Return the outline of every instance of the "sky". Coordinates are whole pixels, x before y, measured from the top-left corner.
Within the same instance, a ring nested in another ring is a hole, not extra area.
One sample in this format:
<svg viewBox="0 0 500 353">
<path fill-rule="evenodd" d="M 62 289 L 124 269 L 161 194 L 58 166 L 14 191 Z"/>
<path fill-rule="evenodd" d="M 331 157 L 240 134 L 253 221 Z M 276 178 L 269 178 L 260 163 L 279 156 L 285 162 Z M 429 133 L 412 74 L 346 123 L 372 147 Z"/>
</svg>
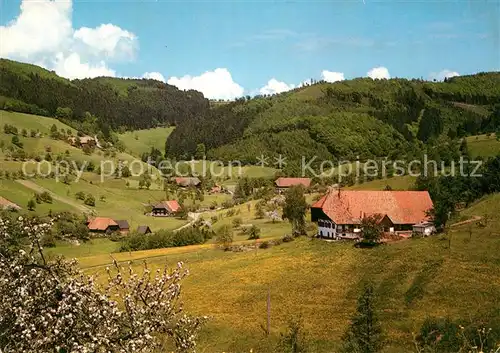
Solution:
<svg viewBox="0 0 500 353">
<path fill-rule="evenodd" d="M 378 79 L 398 77 L 442 80 L 447 77 L 486 71 L 500 71 L 500 1 L 475 0 L 409 1 L 396 0 L 332 1 L 255 0 L 213 1 L 145 0 L 73 0 L 0 0 L 0 57 L 37 64 L 70 79 L 101 76 L 153 78 L 186 89 L 196 89 L 213 99 L 233 99 L 242 95 L 271 94 L 283 92 L 312 79 L 332 82 L 359 77 Z"/>
</svg>

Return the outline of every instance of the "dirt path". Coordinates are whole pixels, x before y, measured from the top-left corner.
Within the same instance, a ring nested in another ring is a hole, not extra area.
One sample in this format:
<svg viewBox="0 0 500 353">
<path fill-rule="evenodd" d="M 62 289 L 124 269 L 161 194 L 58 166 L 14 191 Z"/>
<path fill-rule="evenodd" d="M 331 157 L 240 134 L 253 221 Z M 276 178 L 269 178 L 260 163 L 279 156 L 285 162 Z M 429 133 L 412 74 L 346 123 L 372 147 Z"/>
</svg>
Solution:
<svg viewBox="0 0 500 353">
<path fill-rule="evenodd" d="M 174 231 L 175 232 L 183 229 L 193 224 L 198 220 L 200 216 L 203 212 L 196 212 L 198 213 L 193 212 L 189 212 L 188 214 L 188 218 L 192 220 L 182 226 L 172 231 Z"/>
<path fill-rule="evenodd" d="M 83 212 L 88 213 L 92 211 L 88 207 L 84 206 L 73 200 L 65 197 L 60 196 L 45 188 L 31 181 L 19 179 L 15 182 L 17 182 L 26 187 L 36 192 L 48 192 L 52 197 L 54 199 L 61 202 L 66 204 Z"/>
<path fill-rule="evenodd" d="M 474 216 L 473 218 L 463 221 L 452 224 L 450 227 L 454 227 L 463 225 L 468 224 L 474 222 L 476 222 L 482 219 L 482 217 L 480 216 Z"/>
</svg>

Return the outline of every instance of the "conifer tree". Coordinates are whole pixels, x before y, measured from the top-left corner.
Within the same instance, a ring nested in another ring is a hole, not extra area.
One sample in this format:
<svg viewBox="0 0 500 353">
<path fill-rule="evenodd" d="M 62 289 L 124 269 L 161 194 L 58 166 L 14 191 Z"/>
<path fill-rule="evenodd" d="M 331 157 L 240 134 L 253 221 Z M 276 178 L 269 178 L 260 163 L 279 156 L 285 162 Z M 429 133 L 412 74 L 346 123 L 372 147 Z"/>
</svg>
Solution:
<svg viewBox="0 0 500 353">
<path fill-rule="evenodd" d="M 381 351 L 383 344 L 382 330 L 376 314 L 376 311 L 374 305 L 374 290 L 372 284 L 365 284 L 362 295 L 358 299 L 357 309 L 356 313 L 353 317 L 350 325 L 343 338 L 343 352 L 350 353 L 375 353 Z"/>
</svg>

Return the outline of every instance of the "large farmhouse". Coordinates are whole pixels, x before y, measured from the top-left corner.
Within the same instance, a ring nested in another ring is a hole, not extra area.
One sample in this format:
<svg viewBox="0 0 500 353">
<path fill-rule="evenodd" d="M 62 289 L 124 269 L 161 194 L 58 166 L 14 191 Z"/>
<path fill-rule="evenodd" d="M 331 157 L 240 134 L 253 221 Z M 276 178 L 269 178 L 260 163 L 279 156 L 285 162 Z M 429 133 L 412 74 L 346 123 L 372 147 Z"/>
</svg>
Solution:
<svg viewBox="0 0 500 353">
<path fill-rule="evenodd" d="M 380 223 L 384 226 L 384 231 L 390 233 L 411 232 L 414 225 L 429 220 L 427 213 L 434 205 L 427 191 L 363 191 L 341 190 L 332 190 L 311 206 L 311 220 L 318 223 L 318 236 L 323 238 L 338 239 L 357 239 L 361 232 L 360 224 L 363 218 L 373 215 L 380 215 Z"/>
</svg>

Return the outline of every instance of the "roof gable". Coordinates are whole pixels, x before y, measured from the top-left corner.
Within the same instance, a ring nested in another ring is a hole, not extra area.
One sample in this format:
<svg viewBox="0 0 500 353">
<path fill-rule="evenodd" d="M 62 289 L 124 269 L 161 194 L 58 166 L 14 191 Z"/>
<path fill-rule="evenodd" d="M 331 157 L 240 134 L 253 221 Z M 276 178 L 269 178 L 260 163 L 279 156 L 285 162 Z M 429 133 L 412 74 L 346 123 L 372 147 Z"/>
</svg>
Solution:
<svg viewBox="0 0 500 353">
<path fill-rule="evenodd" d="M 0 209 L 11 209 L 20 210 L 21 208 L 21 207 L 14 203 L 0 196 Z"/>
<path fill-rule="evenodd" d="M 338 224 L 358 224 L 366 216 L 376 214 L 386 215 L 394 224 L 415 224 L 429 219 L 427 213 L 433 206 L 429 193 L 426 191 L 355 191 L 351 190 L 341 191 L 334 191 L 332 190 L 312 206 L 314 208 L 319 208 L 333 221 Z"/>
</svg>

